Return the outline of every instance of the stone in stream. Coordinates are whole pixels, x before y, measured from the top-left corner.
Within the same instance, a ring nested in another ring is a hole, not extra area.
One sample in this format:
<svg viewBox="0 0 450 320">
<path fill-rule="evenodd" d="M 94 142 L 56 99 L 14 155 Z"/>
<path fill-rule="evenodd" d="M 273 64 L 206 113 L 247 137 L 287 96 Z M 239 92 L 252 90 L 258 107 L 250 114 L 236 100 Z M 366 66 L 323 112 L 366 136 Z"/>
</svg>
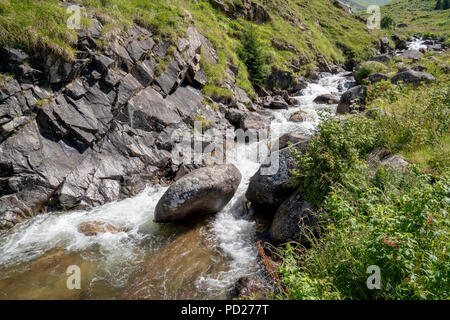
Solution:
<svg viewBox="0 0 450 320">
<path fill-rule="evenodd" d="M 314 116 L 306 111 L 304 110 L 300 110 L 291 115 L 291 116 L 289 119 L 289 121 L 296 122 L 301 122 L 312 121 L 314 120 Z"/>
<path fill-rule="evenodd" d="M 313 101 L 314 103 L 319 104 L 338 104 L 340 100 L 341 99 L 337 96 L 332 94 L 324 94 L 317 96 Z"/>
<path fill-rule="evenodd" d="M 308 238 L 314 234 L 314 227 L 316 227 L 318 222 L 315 211 L 311 204 L 304 200 L 300 193 L 296 192 L 280 206 L 273 220 L 270 230 L 270 236 L 273 242 L 277 244 L 285 243 L 291 241 L 306 243 L 308 242 Z"/>
<path fill-rule="evenodd" d="M 92 221 L 90 222 L 85 222 L 79 225 L 78 228 L 79 232 L 82 233 L 87 236 L 95 236 L 99 234 L 106 233 L 118 233 L 122 231 L 117 227 L 107 223 L 96 221 Z"/>
<path fill-rule="evenodd" d="M 287 198 L 294 192 L 296 188 L 290 184 L 290 171 L 296 167 L 297 162 L 292 153 L 292 147 L 300 151 L 306 149 L 309 143 L 309 139 L 288 148 L 273 152 L 256 173 L 250 180 L 249 186 L 246 193 L 246 197 L 258 211 L 265 212 L 270 214 L 274 213 L 283 202 Z M 273 173 L 271 169 L 275 169 Z"/>
<path fill-rule="evenodd" d="M 360 85 L 352 88 L 347 91 L 343 94 L 341 98 L 336 112 L 339 114 L 344 114 L 350 112 L 352 108 L 350 107 L 354 104 L 361 106 L 364 106 L 366 103 L 367 90 L 365 86 Z"/>
<path fill-rule="evenodd" d="M 159 201 L 156 207 L 154 222 L 169 222 L 202 216 L 209 214 L 217 213 L 224 208 L 234 195 L 241 181 L 242 177 L 238 169 L 232 164 L 225 164 L 201 168 L 193 171 L 182 178 L 169 187 L 169 188 Z"/>
</svg>

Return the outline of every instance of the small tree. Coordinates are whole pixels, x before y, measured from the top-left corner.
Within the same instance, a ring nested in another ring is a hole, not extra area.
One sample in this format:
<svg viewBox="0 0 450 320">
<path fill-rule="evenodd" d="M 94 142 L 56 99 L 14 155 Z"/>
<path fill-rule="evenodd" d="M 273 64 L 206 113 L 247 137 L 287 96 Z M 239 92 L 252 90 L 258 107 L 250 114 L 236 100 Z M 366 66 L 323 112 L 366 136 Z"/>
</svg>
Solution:
<svg viewBox="0 0 450 320">
<path fill-rule="evenodd" d="M 243 36 L 242 41 L 242 47 L 240 51 L 240 55 L 246 66 L 249 73 L 249 78 L 253 85 L 254 86 L 260 86 L 264 81 L 266 76 L 265 69 L 266 62 L 262 44 L 259 38 L 256 28 L 253 25 L 247 29 Z"/>
<path fill-rule="evenodd" d="M 394 29 L 396 23 L 394 18 L 392 16 L 386 15 L 381 20 L 381 27 L 384 29 Z"/>
</svg>

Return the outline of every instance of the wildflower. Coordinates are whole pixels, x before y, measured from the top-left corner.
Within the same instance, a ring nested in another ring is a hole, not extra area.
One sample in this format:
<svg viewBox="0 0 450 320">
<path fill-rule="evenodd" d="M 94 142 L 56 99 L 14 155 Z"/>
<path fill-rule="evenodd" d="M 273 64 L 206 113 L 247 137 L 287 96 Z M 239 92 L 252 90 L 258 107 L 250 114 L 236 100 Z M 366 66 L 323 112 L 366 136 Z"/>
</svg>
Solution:
<svg viewBox="0 0 450 320">
<path fill-rule="evenodd" d="M 433 215 L 430 215 L 427 222 L 427 226 L 431 225 L 432 222 L 433 224 L 434 219 Z"/>
</svg>

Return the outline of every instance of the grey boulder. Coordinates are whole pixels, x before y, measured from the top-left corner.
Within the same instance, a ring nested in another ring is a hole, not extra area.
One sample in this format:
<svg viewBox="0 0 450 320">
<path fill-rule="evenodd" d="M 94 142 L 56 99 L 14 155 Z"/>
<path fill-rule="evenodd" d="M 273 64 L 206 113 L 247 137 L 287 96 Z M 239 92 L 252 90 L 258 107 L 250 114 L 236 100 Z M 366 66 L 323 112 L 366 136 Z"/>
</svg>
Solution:
<svg viewBox="0 0 450 320">
<path fill-rule="evenodd" d="M 242 177 L 238 169 L 233 164 L 226 164 L 197 169 L 186 175 L 169 187 L 169 188 L 159 201 L 156 207 L 154 221 L 157 222 L 169 222 L 202 216 L 210 214 L 216 213 L 223 209 L 232 198 L 236 191 L 241 181 Z"/>
<path fill-rule="evenodd" d="M 404 83 L 412 84 L 416 84 L 422 82 L 430 82 L 435 81 L 435 77 L 428 73 L 411 70 L 405 70 L 407 71 L 400 72 L 394 76 L 391 80 L 392 83 L 397 84 L 400 80 Z"/>
<path fill-rule="evenodd" d="M 275 216 L 270 229 L 270 237 L 274 243 L 279 244 L 293 241 L 303 243 L 307 243 L 309 239 L 314 233 L 314 229 L 317 225 L 318 221 L 315 211 L 311 204 L 303 200 L 302 196 L 297 192 L 296 192 L 280 206 Z"/>
</svg>

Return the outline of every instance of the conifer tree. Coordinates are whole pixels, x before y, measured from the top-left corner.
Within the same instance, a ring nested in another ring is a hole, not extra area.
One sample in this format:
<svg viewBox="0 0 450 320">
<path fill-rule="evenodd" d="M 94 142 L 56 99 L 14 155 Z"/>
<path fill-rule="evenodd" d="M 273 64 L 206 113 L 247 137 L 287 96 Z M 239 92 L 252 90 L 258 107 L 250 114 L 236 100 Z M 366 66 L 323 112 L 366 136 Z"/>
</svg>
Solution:
<svg viewBox="0 0 450 320">
<path fill-rule="evenodd" d="M 259 38 L 256 28 L 254 26 L 250 26 L 246 31 L 243 36 L 242 40 L 242 44 L 241 57 L 247 67 L 249 74 L 250 80 L 255 87 L 260 85 L 264 82 L 265 78 L 265 55 L 263 50 L 263 46 Z"/>
</svg>

